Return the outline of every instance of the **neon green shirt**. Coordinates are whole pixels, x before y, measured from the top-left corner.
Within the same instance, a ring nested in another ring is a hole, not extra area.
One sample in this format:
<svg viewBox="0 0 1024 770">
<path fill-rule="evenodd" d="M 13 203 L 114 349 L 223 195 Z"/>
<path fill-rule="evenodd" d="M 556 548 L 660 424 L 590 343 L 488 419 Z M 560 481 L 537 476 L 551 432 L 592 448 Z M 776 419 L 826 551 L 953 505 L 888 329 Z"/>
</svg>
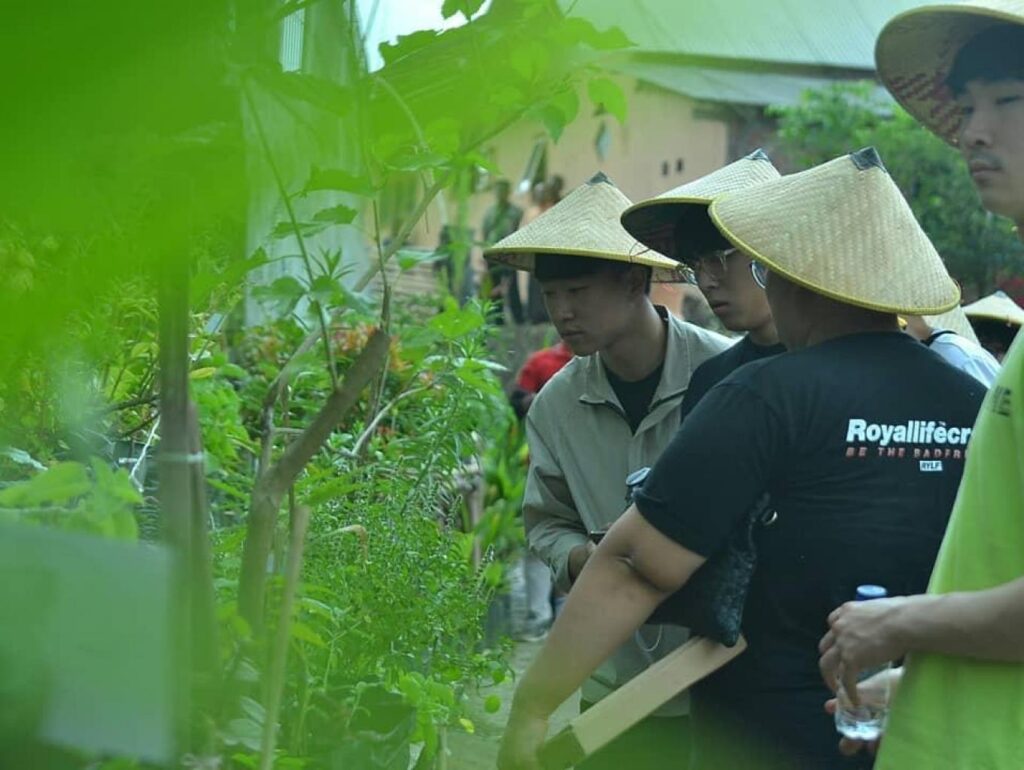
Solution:
<svg viewBox="0 0 1024 770">
<path fill-rule="evenodd" d="M 978 661 L 956 657 L 915 653 L 911 658 L 891 712 L 875 770 L 940 769 L 945 770 L 1021 770 L 1024 766 L 1024 665 Z M 1009 582 L 1024 575 L 1024 334 L 1020 334 L 1008 353 L 998 378 L 986 397 L 971 438 L 962 483 L 929 586 L 929 593 L 982 590 Z"/>
</svg>

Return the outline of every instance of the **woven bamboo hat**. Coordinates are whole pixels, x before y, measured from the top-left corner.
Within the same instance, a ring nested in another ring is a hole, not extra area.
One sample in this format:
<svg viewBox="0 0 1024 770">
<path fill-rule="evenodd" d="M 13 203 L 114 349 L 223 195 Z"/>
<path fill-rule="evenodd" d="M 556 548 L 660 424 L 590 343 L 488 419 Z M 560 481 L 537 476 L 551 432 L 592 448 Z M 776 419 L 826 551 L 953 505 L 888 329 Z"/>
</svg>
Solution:
<svg viewBox="0 0 1024 770">
<path fill-rule="evenodd" d="M 976 334 L 966 315 L 963 307 L 958 305 L 951 310 L 939 315 L 929 316 L 924 317 L 929 326 L 936 329 L 953 331 L 958 335 L 975 343 L 980 344 Z"/>
<path fill-rule="evenodd" d="M 956 56 L 965 43 L 982 31 L 1002 23 L 1024 25 L 1024 0 L 970 0 L 969 2 L 922 6 L 893 17 L 882 30 L 876 44 L 875 55 L 878 73 L 884 84 L 902 106 L 919 121 L 950 144 L 955 144 L 959 122 L 958 110 L 951 91 L 945 83 Z"/>
<path fill-rule="evenodd" d="M 1024 326 L 1024 311 L 1021 307 L 1002 291 L 997 291 L 964 307 L 964 311 L 969 319 L 998 321 L 1011 325 Z"/>
<path fill-rule="evenodd" d="M 484 251 L 484 258 L 523 270 L 533 271 L 537 254 L 549 254 L 579 256 L 643 265 L 652 268 L 652 280 L 660 282 L 679 282 L 685 280 L 678 264 L 638 243 L 620 224 L 620 215 L 632 202 L 602 173 L 598 173 L 587 182 L 574 190 L 562 200 L 528 224 Z"/>
<path fill-rule="evenodd" d="M 881 312 L 926 315 L 939 314 L 956 306 L 961 293 L 873 148 L 867 148 L 810 169 L 716 199 L 710 206 L 710 216 L 724 236 L 741 250 L 789 280 L 837 301 Z"/>
<path fill-rule="evenodd" d="M 713 227 L 707 216 L 707 208 L 714 198 L 725 193 L 741 190 L 780 177 L 767 154 L 760 148 L 748 155 L 709 174 L 627 208 L 621 219 L 623 227 L 641 243 L 678 260 L 687 246 L 683 243 L 676 243 L 675 232 L 680 219 L 686 219 L 685 227 L 698 238 L 701 230 Z"/>
</svg>

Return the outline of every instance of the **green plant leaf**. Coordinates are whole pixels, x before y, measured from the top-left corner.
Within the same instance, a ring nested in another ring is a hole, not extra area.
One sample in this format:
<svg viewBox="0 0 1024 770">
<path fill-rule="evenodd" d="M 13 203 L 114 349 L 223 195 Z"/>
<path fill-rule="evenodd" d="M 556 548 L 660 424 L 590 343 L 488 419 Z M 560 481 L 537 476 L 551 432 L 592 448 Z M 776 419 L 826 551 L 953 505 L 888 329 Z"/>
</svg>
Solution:
<svg viewBox="0 0 1024 770">
<path fill-rule="evenodd" d="M 385 42 L 380 44 L 379 51 L 386 65 L 391 64 L 419 50 L 432 43 L 438 37 L 438 33 L 432 30 L 420 30 L 409 35 L 399 36 L 394 44 Z"/>
<path fill-rule="evenodd" d="M 373 312 L 374 302 L 368 291 L 360 292 L 353 291 L 342 283 L 339 287 L 345 306 L 352 309 L 359 314 L 366 315 Z"/>
<path fill-rule="evenodd" d="M 417 172 L 426 169 L 443 169 L 450 163 L 449 158 L 434 152 L 425 152 L 413 150 L 406 150 L 391 157 L 387 162 L 391 168 L 402 171 Z"/>
<path fill-rule="evenodd" d="M 553 141 L 557 143 L 561 136 L 567 123 L 564 114 L 555 106 L 548 104 L 540 107 L 537 114 Z"/>
<path fill-rule="evenodd" d="M 356 217 L 358 213 L 355 209 L 342 205 L 335 205 L 335 206 L 323 209 L 316 212 L 313 216 L 314 222 L 322 222 L 337 225 L 346 225 L 351 223 Z"/>
<path fill-rule="evenodd" d="M 490 103 L 497 107 L 504 109 L 515 109 L 523 106 L 528 101 L 526 96 L 522 90 L 511 85 L 500 85 L 495 87 L 488 93 Z"/>
<path fill-rule="evenodd" d="M 579 113 L 580 101 L 575 87 L 569 87 L 562 90 L 549 100 L 549 104 L 559 110 L 562 114 L 563 120 L 568 124 L 575 120 Z"/>
<path fill-rule="evenodd" d="M 635 45 L 620 28 L 614 26 L 604 30 L 599 30 L 587 19 L 577 16 L 573 16 L 565 19 L 560 26 L 552 30 L 552 36 L 559 42 L 566 46 L 578 44 L 586 45 L 596 50 L 615 50 L 630 47 Z"/>
<path fill-rule="evenodd" d="M 306 287 L 293 276 L 282 276 L 268 286 L 258 286 L 253 288 L 253 296 L 260 299 L 283 305 L 289 309 L 293 308 L 300 298 L 306 295 Z"/>
<path fill-rule="evenodd" d="M 625 95 L 621 87 L 610 79 L 601 77 L 592 79 L 588 83 L 588 95 L 595 106 L 602 107 L 607 112 L 615 116 L 620 123 L 625 123 L 628 109 Z"/>
<path fill-rule="evenodd" d="M 296 639 L 309 643 L 321 648 L 326 648 L 326 644 L 322 638 L 310 627 L 302 622 L 294 621 L 291 625 L 291 636 Z"/>
<path fill-rule="evenodd" d="M 232 260 L 220 271 L 199 271 L 190 283 L 190 300 L 193 306 L 202 307 L 208 302 L 211 295 L 218 287 L 234 287 L 239 285 L 250 272 L 268 263 L 269 259 L 263 248 L 258 248 L 249 258 Z M 152 348 L 154 355 L 156 350 L 156 342 L 140 343 Z"/>
<path fill-rule="evenodd" d="M 240 502 L 248 502 L 250 496 L 248 493 L 237 487 L 215 478 L 208 478 L 207 483 L 214 488 L 222 492 Z"/>
<path fill-rule="evenodd" d="M 0 506 L 21 507 L 40 505 L 44 503 L 65 503 L 86 494 L 92 487 L 85 465 L 75 462 L 62 462 L 26 481 L 13 484 L 0 491 Z"/>
<path fill-rule="evenodd" d="M 463 156 L 463 160 L 467 163 L 477 166 L 487 172 L 494 175 L 500 175 L 501 171 L 495 162 L 491 159 L 478 152 L 468 152 Z"/>
<path fill-rule="evenodd" d="M 343 297 L 338 283 L 332 278 L 326 275 L 321 275 L 316 277 L 310 287 L 309 292 L 310 297 L 324 306 L 332 306 L 338 304 Z"/>
<path fill-rule="evenodd" d="M 501 563 L 497 562 L 490 562 L 484 569 L 481 576 L 484 583 L 493 589 L 500 587 L 504 576 L 504 569 Z"/>
<path fill-rule="evenodd" d="M 323 504 L 328 501 L 343 498 L 361 486 L 349 478 L 343 477 L 318 484 L 310 490 L 304 500 L 307 505 L 315 507 Z"/>
<path fill-rule="evenodd" d="M 298 222 L 294 225 L 290 222 L 279 222 L 272 230 L 270 236 L 275 239 L 284 239 L 296 236 L 296 229 L 303 238 L 309 238 L 314 236 L 327 229 L 331 223 L 327 222 Z"/>
<path fill-rule="evenodd" d="M 29 466 L 36 470 L 46 470 L 46 466 L 36 460 L 26 451 L 12 447 L 7 447 L 0 451 L 0 454 L 2 454 L 15 463 Z"/>
<path fill-rule="evenodd" d="M 462 13 L 468 22 L 479 10 L 482 7 L 484 0 L 444 0 L 441 11 L 443 19 L 449 19 L 457 13 Z"/>
<path fill-rule="evenodd" d="M 224 363 L 219 368 L 219 372 L 218 373 L 226 377 L 237 379 L 246 379 L 249 375 L 247 371 L 239 365 L 232 363 Z"/>
<path fill-rule="evenodd" d="M 262 731 L 260 725 L 251 719 L 234 719 L 227 724 L 223 736 L 226 743 L 233 745 L 240 745 L 255 751 L 259 751 Z"/>
<path fill-rule="evenodd" d="M 401 270 L 408 270 L 419 264 L 436 260 L 438 256 L 436 251 L 417 249 L 401 249 L 395 254 L 395 258 Z"/>
<path fill-rule="evenodd" d="M 425 138 L 432 151 L 438 155 L 447 159 L 458 151 L 461 143 L 461 123 L 453 118 L 447 117 L 431 121 L 424 129 Z"/>
<path fill-rule="evenodd" d="M 264 708 L 258 701 L 246 696 L 240 696 L 239 701 L 242 710 L 248 718 L 257 724 L 262 726 L 265 721 L 266 716 Z"/>
<path fill-rule="evenodd" d="M 450 303 L 446 301 L 446 309 L 441 313 L 433 317 L 429 322 L 429 327 L 438 331 L 447 339 L 457 339 L 484 325 L 485 319 L 482 314 L 470 307 L 460 309 L 453 299 Z"/>
<path fill-rule="evenodd" d="M 331 168 L 325 169 L 314 166 L 311 170 L 310 175 L 302 191 L 303 195 L 311 192 L 329 190 L 350 193 L 365 197 L 373 195 L 377 191 L 366 176 L 354 175 L 344 170 Z"/>
</svg>

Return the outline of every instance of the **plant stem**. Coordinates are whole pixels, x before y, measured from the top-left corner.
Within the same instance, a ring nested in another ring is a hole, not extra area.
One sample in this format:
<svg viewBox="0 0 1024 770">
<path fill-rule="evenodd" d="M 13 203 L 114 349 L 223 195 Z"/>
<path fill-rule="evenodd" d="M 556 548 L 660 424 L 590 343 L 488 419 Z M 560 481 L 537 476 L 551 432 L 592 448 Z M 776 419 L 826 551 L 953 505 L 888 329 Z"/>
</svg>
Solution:
<svg viewBox="0 0 1024 770">
<path fill-rule="evenodd" d="M 261 742 L 260 770 L 272 770 L 276 745 L 276 729 L 285 680 L 285 675 L 295 596 L 301 571 L 304 544 L 310 513 L 308 507 L 299 506 L 295 511 L 286 565 L 285 577 L 279 617 L 268 673 L 269 685 Z"/>
<path fill-rule="evenodd" d="M 267 562 L 278 512 L 284 495 L 311 459 L 323 446 L 340 421 L 355 404 L 361 392 L 373 379 L 387 360 L 390 338 L 378 329 L 371 337 L 363 351 L 347 371 L 339 388 L 332 392 L 327 401 L 303 432 L 286 448 L 277 462 L 262 469 L 252 492 L 239 584 L 239 612 L 256 632 L 261 627 Z"/>
<path fill-rule="evenodd" d="M 104 407 L 103 412 L 107 414 L 117 411 L 123 410 L 139 406 L 151 405 L 157 402 L 160 398 L 156 395 L 148 395 L 124 401 Z"/>
<path fill-rule="evenodd" d="M 447 183 L 449 172 L 445 171 L 439 175 L 434 184 L 428 189 L 412 213 L 407 219 L 382 254 L 377 262 L 373 263 L 355 285 L 354 291 L 358 292 L 363 290 L 381 269 L 402 246 L 433 200 Z"/>
<path fill-rule="evenodd" d="M 344 453 L 345 456 L 352 458 L 358 458 L 363 448 L 377 428 L 380 422 L 397 403 L 406 398 L 429 389 L 432 386 L 421 386 L 403 392 L 389 402 L 381 409 L 359 437 L 351 450 Z"/>
<path fill-rule="evenodd" d="M 267 160 L 296 238 L 311 289 L 314 278 L 309 255 L 298 222 L 291 199 L 277 165 L 249 86 L 245 84 L 243 88 Z M 327 332 L 327 320 L 322 305 L 316 300 L 310 297 L 310 302 L 314 306 L 319 323 L 324 346 L 326 361 L 333 388 L 337 390 L 338 384 L 337 372 L 330 344 L 330 339 Z"/>
<path fill-rule="evenodd" d="M 159 472 L 159 498 L 163 536 L 173 551 L 175 567 L 172 588 L 172 610 L 178 635 L 175 646 L 175 668 L 183 675 L 178 679 L 177 702 L 177 727 L 182 748 L 190 747 L 189 727 L 191 710 L 192 658 L 192 534 L 192 504 L 191 463 L 189 436 L 188 353 L 189 325 L 188 289 L 189 276 L 187 262 L 172 253 L 163 256 L 158 294 L 159 319 L 160 443 L 157 457 Z"/>
<path fill-rule="evenodd" d="M 191 586 L 191 610 L 193 667 L 197 678 L 196 691 L 203 707 L 212 706 L 220 689 L 216 603 L 214 592 L 212 554 L 209 536 L 209 520 L 204 463 L 190 463 L 192 503 L 190 570 Z M 190 453 L 201 458 L 203 453 L 201 431 L 196 406 L 189 402 L 188 407 Z M 202 749 L 209 751 L 212 735 L 200 736 Z"/>
</svg>

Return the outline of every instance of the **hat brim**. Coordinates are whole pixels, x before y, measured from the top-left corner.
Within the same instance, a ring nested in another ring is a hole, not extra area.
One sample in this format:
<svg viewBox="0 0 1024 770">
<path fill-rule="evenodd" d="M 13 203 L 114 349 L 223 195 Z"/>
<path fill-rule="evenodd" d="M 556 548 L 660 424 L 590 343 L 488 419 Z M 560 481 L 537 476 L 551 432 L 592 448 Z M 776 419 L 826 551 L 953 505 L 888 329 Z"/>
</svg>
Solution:
<svg viewBox="0 0 1024 770">
<path fill-rule="evenodd" d="M 622 216 L 622 226 L 640 243 L 681 263 L 686 263 L 687 259 L 686 249 L 680 244 L 676 243 L 676 231 L 678 223 L 685 218 L 704 217 L 701 221 L 687 222 L 687 229 L 694 229 L 694 236 L 700 235 L 697 228 L 704 227 L 715 230 L 707 216 L 708 207 L 713 199 L 709 197 L 695 197 L 689 198 L 679 197 L 673 198 L 653 199 L 636 204 L 625 211 Z"/>
<path fill-rule="evenodd" d="M 984 313 L 967 313 L 967 318 L 971 321 L 987 321 L 1001 323 L 1010 326 L 1020 327 L 1024 325 L 1020 320 L 1016 320 L 1004 315 L 1000 315 Z"/>
<path fill-rule="evenodd" d="M 909 10 L 896 16 L 885 25 L 876 42 L 875 57 L 878 75 L 895 99 L 918 121 L 949 144 L 956 146 L 961 116 L 946 80 L 957 55 L 964 44 L 981 31 L 1001 23 L 1007 23 L 1024 26 L 1024 14 L 1018 9 L 1003 8 L 997 0 L 984 5 L 933 5 Z"/>
<path fill-rule="evenodd" d="M 632 264 L 652 268 L 651 281 L 661 283 L 677 283 L 686 281 L 681 266 L 667 263 L 667 258 L 655 259 L 646 257 L 642 254 L 630 255 L 610 251 L 564 248 L 551 249 L 528 247 L 507 247 L 493 253 L 484 252 L 487 260 L 532 273 L 536 266 L 535 259 L 537 255 L 558 255 L 584 257 L 608 261 Z"/>
</svg>

